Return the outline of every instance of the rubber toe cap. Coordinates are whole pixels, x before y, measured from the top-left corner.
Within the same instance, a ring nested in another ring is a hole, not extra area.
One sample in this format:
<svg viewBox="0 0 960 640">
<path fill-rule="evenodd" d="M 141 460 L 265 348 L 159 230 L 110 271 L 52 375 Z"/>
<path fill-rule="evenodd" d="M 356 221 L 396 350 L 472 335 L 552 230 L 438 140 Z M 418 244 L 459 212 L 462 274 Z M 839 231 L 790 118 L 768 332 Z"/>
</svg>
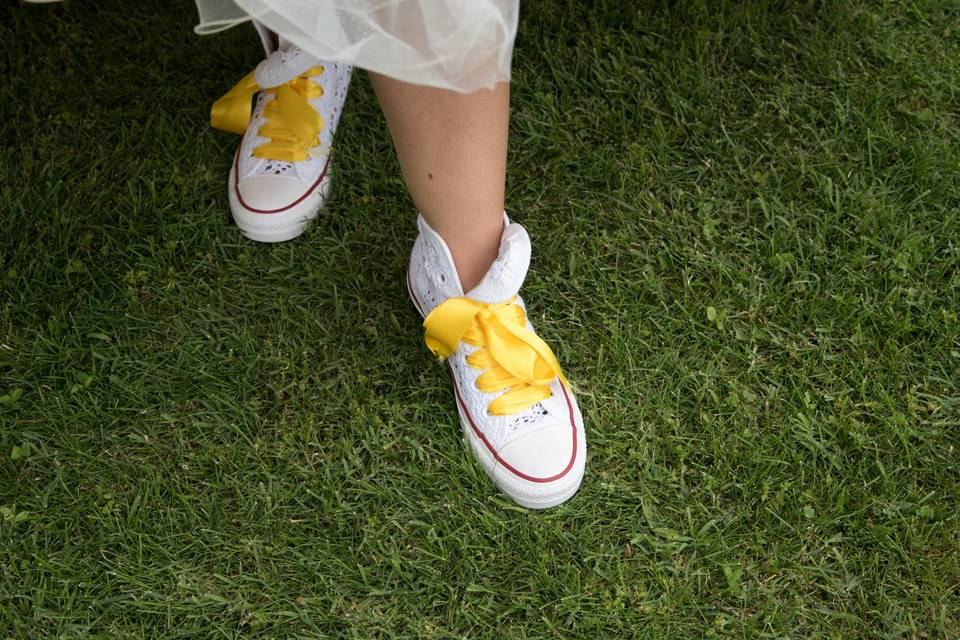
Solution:
<svg viewBox="0 0 960 640">
<path fill-rule="evenodd" d="M 240 203 L 244 208 L 259 213 L 278 213 L 298 203 L 308 190 L 299 180 L 287 177 L 263 175 L 241 179 L 237 186 Z"/>
<path fill-rule="evenodd" d="M 568 422 L 557 421 L 515 438 L 506 443 L 498 452 L 501 464 L 521 478 L 536 482 L 548 482 L 562 478 L 573 469 L 576 455 L 577 442 L 575 427 Z"/>
</svg>

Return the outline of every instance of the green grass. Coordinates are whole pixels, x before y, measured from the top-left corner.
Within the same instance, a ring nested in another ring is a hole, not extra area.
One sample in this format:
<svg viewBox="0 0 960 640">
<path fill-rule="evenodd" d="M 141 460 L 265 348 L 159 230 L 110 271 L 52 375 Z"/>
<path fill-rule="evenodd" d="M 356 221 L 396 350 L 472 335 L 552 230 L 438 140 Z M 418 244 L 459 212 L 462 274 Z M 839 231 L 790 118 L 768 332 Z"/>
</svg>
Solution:
<svg viewBox="0 0 960 640">
<path fill-rule="evenodd" d="M 583 489 L 569 504 L 544 513 L 525 512 L 497 496 L 461 441 L 448 380 L 424 347 L 402 280 L 415 225 L 383 121 L 365 76 L 358 73 L 340 129 L 336 198 L 305 237 L 276 247 L 248 243 L 229 222 L 224 180 L 237 139 L 207 127 L 208 105 L 259 61 L 258 42 L 248 27 L 204 39 L 192 35 L 192 3 L 77 1 L 58 6 L 0 6 L 0 410 L 0 638 L 462 638 L 960 638 L 960 320 L 960 7 L 953 1 L 526 2 L 516 49 L 508 208 L 534 236 L 534 264 L 525 292 L 533 318 L 575 382 L 588 426 L 589 462 Z"/>
</svg>

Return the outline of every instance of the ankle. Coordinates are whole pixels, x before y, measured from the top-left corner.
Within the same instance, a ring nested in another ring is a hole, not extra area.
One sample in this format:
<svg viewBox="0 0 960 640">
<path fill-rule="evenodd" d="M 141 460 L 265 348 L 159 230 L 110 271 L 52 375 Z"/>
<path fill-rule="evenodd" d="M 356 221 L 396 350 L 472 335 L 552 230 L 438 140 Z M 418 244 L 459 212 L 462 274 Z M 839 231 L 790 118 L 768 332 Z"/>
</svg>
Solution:
<svg viewBox="0 0 960 640">
<path fill-rule="evenodd" d="M 503 222 L 502 217 L 494 224 L 480 225 L 473 225 L 468 228 L 458 230 L 454 233 L 439 233 L 450 249 L 462 288 L 465 294 L 475 288 L 485 276 L 493 263 L 498 257 L 500 243 L 503 231 Z"/>
</svg>

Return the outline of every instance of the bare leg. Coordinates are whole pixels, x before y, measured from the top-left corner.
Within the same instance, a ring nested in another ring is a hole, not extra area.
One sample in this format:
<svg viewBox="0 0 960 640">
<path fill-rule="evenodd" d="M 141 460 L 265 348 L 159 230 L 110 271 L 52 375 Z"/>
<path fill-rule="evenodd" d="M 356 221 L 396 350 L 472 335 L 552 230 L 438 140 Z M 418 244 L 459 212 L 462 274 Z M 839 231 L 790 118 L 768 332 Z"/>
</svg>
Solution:
<svg viewBox="0 0 960 640">
<path fill-rule="evenodd" d="M 371 72 L 370 76 L 391 132 L 407 186 L 415 204 L 429 224 L 443 237 L 451 251 L 464 291 L 469 291 L 481 280 L 497 256 L 502 231 L 509 109 L 509 83 L 500 83 L 492 90 L 481 90 L 467 94 L 406 83 Z"/>
</svg>

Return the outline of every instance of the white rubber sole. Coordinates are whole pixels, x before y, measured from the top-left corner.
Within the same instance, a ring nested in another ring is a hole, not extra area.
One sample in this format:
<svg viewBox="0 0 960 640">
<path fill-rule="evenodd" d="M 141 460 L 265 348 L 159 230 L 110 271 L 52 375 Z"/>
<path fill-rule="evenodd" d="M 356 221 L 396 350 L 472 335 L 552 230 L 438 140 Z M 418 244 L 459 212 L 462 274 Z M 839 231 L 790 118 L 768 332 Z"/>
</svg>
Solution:
<svg viewBox="0 0 960 640">
<path fill-rule="evenodd" d="M 582 415 L 574 399 L 570 398 L 572 406 L 577 435 L 577 452 L 573 465 L 563 477 L 549 482 L 538 482 L 527 480 L 518 476 L 500 464 L 484 442 L 476 433 L 463 407 L 456 389 L 459 383 L 452 367 L 448 367 L 455 389 L 456 403 L 462 431 L 474 455 L 494 485 L 504 494 L 520 506 L 532 509 L 544 509 L 560 505 L 570 499 L 579 489 L 585 472 L 586 454 L 586 443 Z M 412 303 L 421 318 L 426 317 L 417 299 L 412 290 L 410 277 L 408 272 L 407 277 L 407 289 Z"/>
<path fill-rule="evenodd" d="M 234 164 L 231 168 L 228 181 L 228 193 L 231 212 L 235 224 L 247 238 L 259 242 L 274 243 L 292 240 L 305 232 L 312 220 L 316 218 L 319 210 L 329 197 L 332 189 L 332 179 L 329 165 L 326 173 L 320 182 L 306 198 L 285 210 L 271 213 L 262 213 L 249 210 L 240 201 L 236 192 L 236 169 Z"/>
</svg>

